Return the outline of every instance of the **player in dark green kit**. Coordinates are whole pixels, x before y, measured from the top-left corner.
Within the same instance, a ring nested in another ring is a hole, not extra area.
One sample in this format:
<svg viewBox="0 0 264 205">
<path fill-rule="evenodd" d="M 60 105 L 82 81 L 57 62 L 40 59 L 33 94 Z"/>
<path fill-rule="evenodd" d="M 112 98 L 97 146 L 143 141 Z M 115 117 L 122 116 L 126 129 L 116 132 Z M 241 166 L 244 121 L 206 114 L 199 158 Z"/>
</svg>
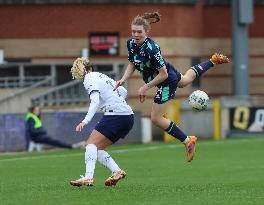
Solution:
<svg viewBox="0 0 264 205">
<path fill-rule="evenodd" d="M 158 95 L 155 98 L 155 102 L 161 104 L 167 101 L 170 97 L 169 95 L 173 95 L 171 97 L 174 97 L 177 84 L 181 78 L 181 74 L 169 63 L 164 60 L 161 54 L 159 45 L 154 42 L 151 38 L 147 37 L 144 41 L 142 45 L 138 46 L 136 43 L 135 39 L 130 39 L 127 41 L 128 55 L 128 59 L 140 73 L 145 83 L 151 82 L 159 73 L 159 69 L 165 66 L 168 74 L 168 77 L 163 81 L 156 86 L 161 90 L 158 92 L 162 92 L 162 96 Z M 171 88 L 169 86 L 172 82 L 176 82 L 174 83 Z"/>
<path fill-rule="evenodd" d="M 214 54 L 210 60 L 201 63 L 192 67 L 183 75 L 177 71 L 174 67 L 163 58 L 161 54 L 160 47 L 150 38 L 146 35 L 149 31 L 151 23 L 155 23 L 160 21 L 160 14 L 156 12 L 154 13 L 146 13 L 142 16 L 136 16 L 133 20 L 131 24 L 132 38 L 127 41 L 128 57 L 129 62 L 126 70 L 121 80 L 117 81 L 115 89 L 122 84 L 131 76 L 135 69 L 139 71 L 145 83 L 138 91 L 138 94 L 140 98 L 140 102 L 144 102 L 147 91 L 153 87 L 158 87 L 157 92 L 154 98 L 151 114 L 151 120 L 156 125 L 185 144 L 188 163 L 192 160 L 195 154 L 197 137 L 193 136 L 188 136 L 180 130 L 178 126 L 172 121 L 164 117 L 163 111 L 165 103 L 174 98 L 177 87 L 184 87 L 190 84 L 196 77 L 201 75 L 216 64 L 228 63 L 229 59 L 225 56 L 221 54 Z"/>
<path fill-rule="evenodd" d="M 151 38 L 147 37 L 143 43 L 142 45 L 138 46 L 136 43 L 135 39 L 130 39 L 127 41 L 128 55 L 128 60 L 133 63 L 135 68 L 140 72 L 145 83 L 148 83 L 154 79 L 159 73 L 159 69 L 163 67 L 165 65 L 167 70 L 168 76 L 165 80 L 161 82 L 158 86 L 159 87 L 167 85 L 174 81 L 178 81 L 181 79 L 181 75 L 178 71 L 174 69 L 172 65 L 163 59 L 161 54 L 159 45 L 154 42 Z"/>
</svg>

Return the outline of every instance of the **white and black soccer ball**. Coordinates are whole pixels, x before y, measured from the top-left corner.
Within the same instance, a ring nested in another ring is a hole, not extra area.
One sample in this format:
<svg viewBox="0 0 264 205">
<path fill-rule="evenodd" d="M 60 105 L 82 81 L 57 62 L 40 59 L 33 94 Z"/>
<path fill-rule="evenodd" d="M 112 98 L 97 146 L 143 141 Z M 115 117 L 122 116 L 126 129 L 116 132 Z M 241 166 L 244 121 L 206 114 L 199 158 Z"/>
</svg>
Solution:
<svg viewBox="0 0 264 205">
<path fill-rule="evenodd" d="M 202 111 L 206 109 L 209 103 L 209 98 L 207 94 L 203 91 L 199 90 L 195 90 L 197 91 L 192 92 L 189 97 L 188 102 L 189 100 L 189 103 L 194 110 L 198 111 Z"/>
</svg>

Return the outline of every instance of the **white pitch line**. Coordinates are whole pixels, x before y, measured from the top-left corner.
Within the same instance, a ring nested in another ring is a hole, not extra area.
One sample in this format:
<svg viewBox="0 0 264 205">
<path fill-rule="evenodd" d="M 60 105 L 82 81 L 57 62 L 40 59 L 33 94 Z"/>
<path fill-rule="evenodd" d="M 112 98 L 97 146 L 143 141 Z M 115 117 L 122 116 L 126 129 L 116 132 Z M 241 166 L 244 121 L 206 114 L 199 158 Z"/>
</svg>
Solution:
<svg viewBox="0 0 264 205">
<path fill-rule="evenodd" d="M 0 163 L 3 162 L 19 161 L 26 160 L 44 159 L 55 158 L 72 157 L 77 156 L 81 156 L 85 154 L 83 153 L 75 153 L 71 154 L 55 155 L 53 155 L 38 156 L 26 157 L 22 157 L 6 159 L 0 159 Z M 163 146 L 156 146 L 141 148 L 133 148 L 127 149 L 113 150 L 108 152 L 111 153 L 122 153 L 133 152 L 149 150 L 155 150 L 165 148 L 170 148 L 178 146 L 176 145 L 170 145 L 166 146 L 162 145 Z"/>
<path fill-rule="evenodd" d="M 53 155 L 38 156 L 26 157 L 21 157 L 5 159 L 0 159 L 0 163 L 7 162 L 17 161 L 42 159 L 57 158 L 70 157 L 81 156 L 85 154 L 83 153 L 73 153 L 71 154 L 67 154 L 59 155 L 61 154 Z M 137 148 L 133 148 L 116 150 L 108 151 L 110 153 L 126 153 L 131 152 L 144 151 L 148 150 L 148 151 L 166 148 L 174 148 L 184 146 L 181 144 L 170 144 L 170 145 L 150 146 L 151 147 Z M 223 141 L 209 141 L 200 143 L 199 144 L 198 146 L 218 145 L 223 143 Z M 232 144 L 245 143 L 250 141 L 253 139 L 236 139 L 238 140 L 229 141 L 228 143 Z M 264 140 L 260 138 L 258 139 L 255 138 L 254 141 L 262 141 Z"/>
</svg>

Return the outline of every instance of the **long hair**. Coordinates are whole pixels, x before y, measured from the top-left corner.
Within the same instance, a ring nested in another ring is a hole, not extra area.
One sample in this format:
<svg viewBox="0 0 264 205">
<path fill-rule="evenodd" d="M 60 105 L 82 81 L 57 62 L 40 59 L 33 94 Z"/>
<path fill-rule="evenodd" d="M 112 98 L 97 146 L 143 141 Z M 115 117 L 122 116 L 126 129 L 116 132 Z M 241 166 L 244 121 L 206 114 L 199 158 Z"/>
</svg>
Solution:
<svg viewBox="0 0 264 205">
<path fill-rule="evenodd" d="M 148 32 L 150 29 L 150 24 L 156 23 L 160 21 L 161 19 L 161 15 L 157 12 L 153 12 L 151 13 L 145 13 L 141 16 L 139 15 L 135 17 L 132 21 L 131 25 L 143 26 L 144 30 Z"/>
<path fill-rule="evenodd" d="M 72 78 L 78 80 L 82 80 L 87 73 L 89 71 L 93 71 L 92 65 L 89 60 L 89 59 L 83 57 L 81 58 L 77 58 L 73 63 L 73 65 L 70 72 L 71 72 L 72 76 Z"/>
</svg>

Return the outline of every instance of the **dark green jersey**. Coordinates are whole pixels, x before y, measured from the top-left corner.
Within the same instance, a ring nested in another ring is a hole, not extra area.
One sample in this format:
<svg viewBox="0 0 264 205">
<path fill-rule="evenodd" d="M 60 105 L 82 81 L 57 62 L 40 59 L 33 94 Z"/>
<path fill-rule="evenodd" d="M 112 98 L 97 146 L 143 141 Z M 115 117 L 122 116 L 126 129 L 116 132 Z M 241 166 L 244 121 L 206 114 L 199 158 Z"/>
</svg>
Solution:
<svg viewBox="0 0 264 205">
<path fill-rule="evenodd" d="M 133 63 L 135 68 L 140 72 L 143 79 L 145 83 L 147 83 L 154 79 L 158 74 L 161 67 L 166 66 L 166 67 L 168 74 L 168 78 L 159 85 L 158 84 L 158 88 L 161 85 L 167 84 L 173 81 L 178 80 L 179 73 L 175 70 L 173 66 L 165 61 L 162 56 L 161 53 L 159 45 L 154 42 L 151 38 L 147 37 L 142 45 L 139 46 L 136 44 L 134 39 L 129 39 L 127 42 L 128 56 L 128 60 Z"/>
</svg>

